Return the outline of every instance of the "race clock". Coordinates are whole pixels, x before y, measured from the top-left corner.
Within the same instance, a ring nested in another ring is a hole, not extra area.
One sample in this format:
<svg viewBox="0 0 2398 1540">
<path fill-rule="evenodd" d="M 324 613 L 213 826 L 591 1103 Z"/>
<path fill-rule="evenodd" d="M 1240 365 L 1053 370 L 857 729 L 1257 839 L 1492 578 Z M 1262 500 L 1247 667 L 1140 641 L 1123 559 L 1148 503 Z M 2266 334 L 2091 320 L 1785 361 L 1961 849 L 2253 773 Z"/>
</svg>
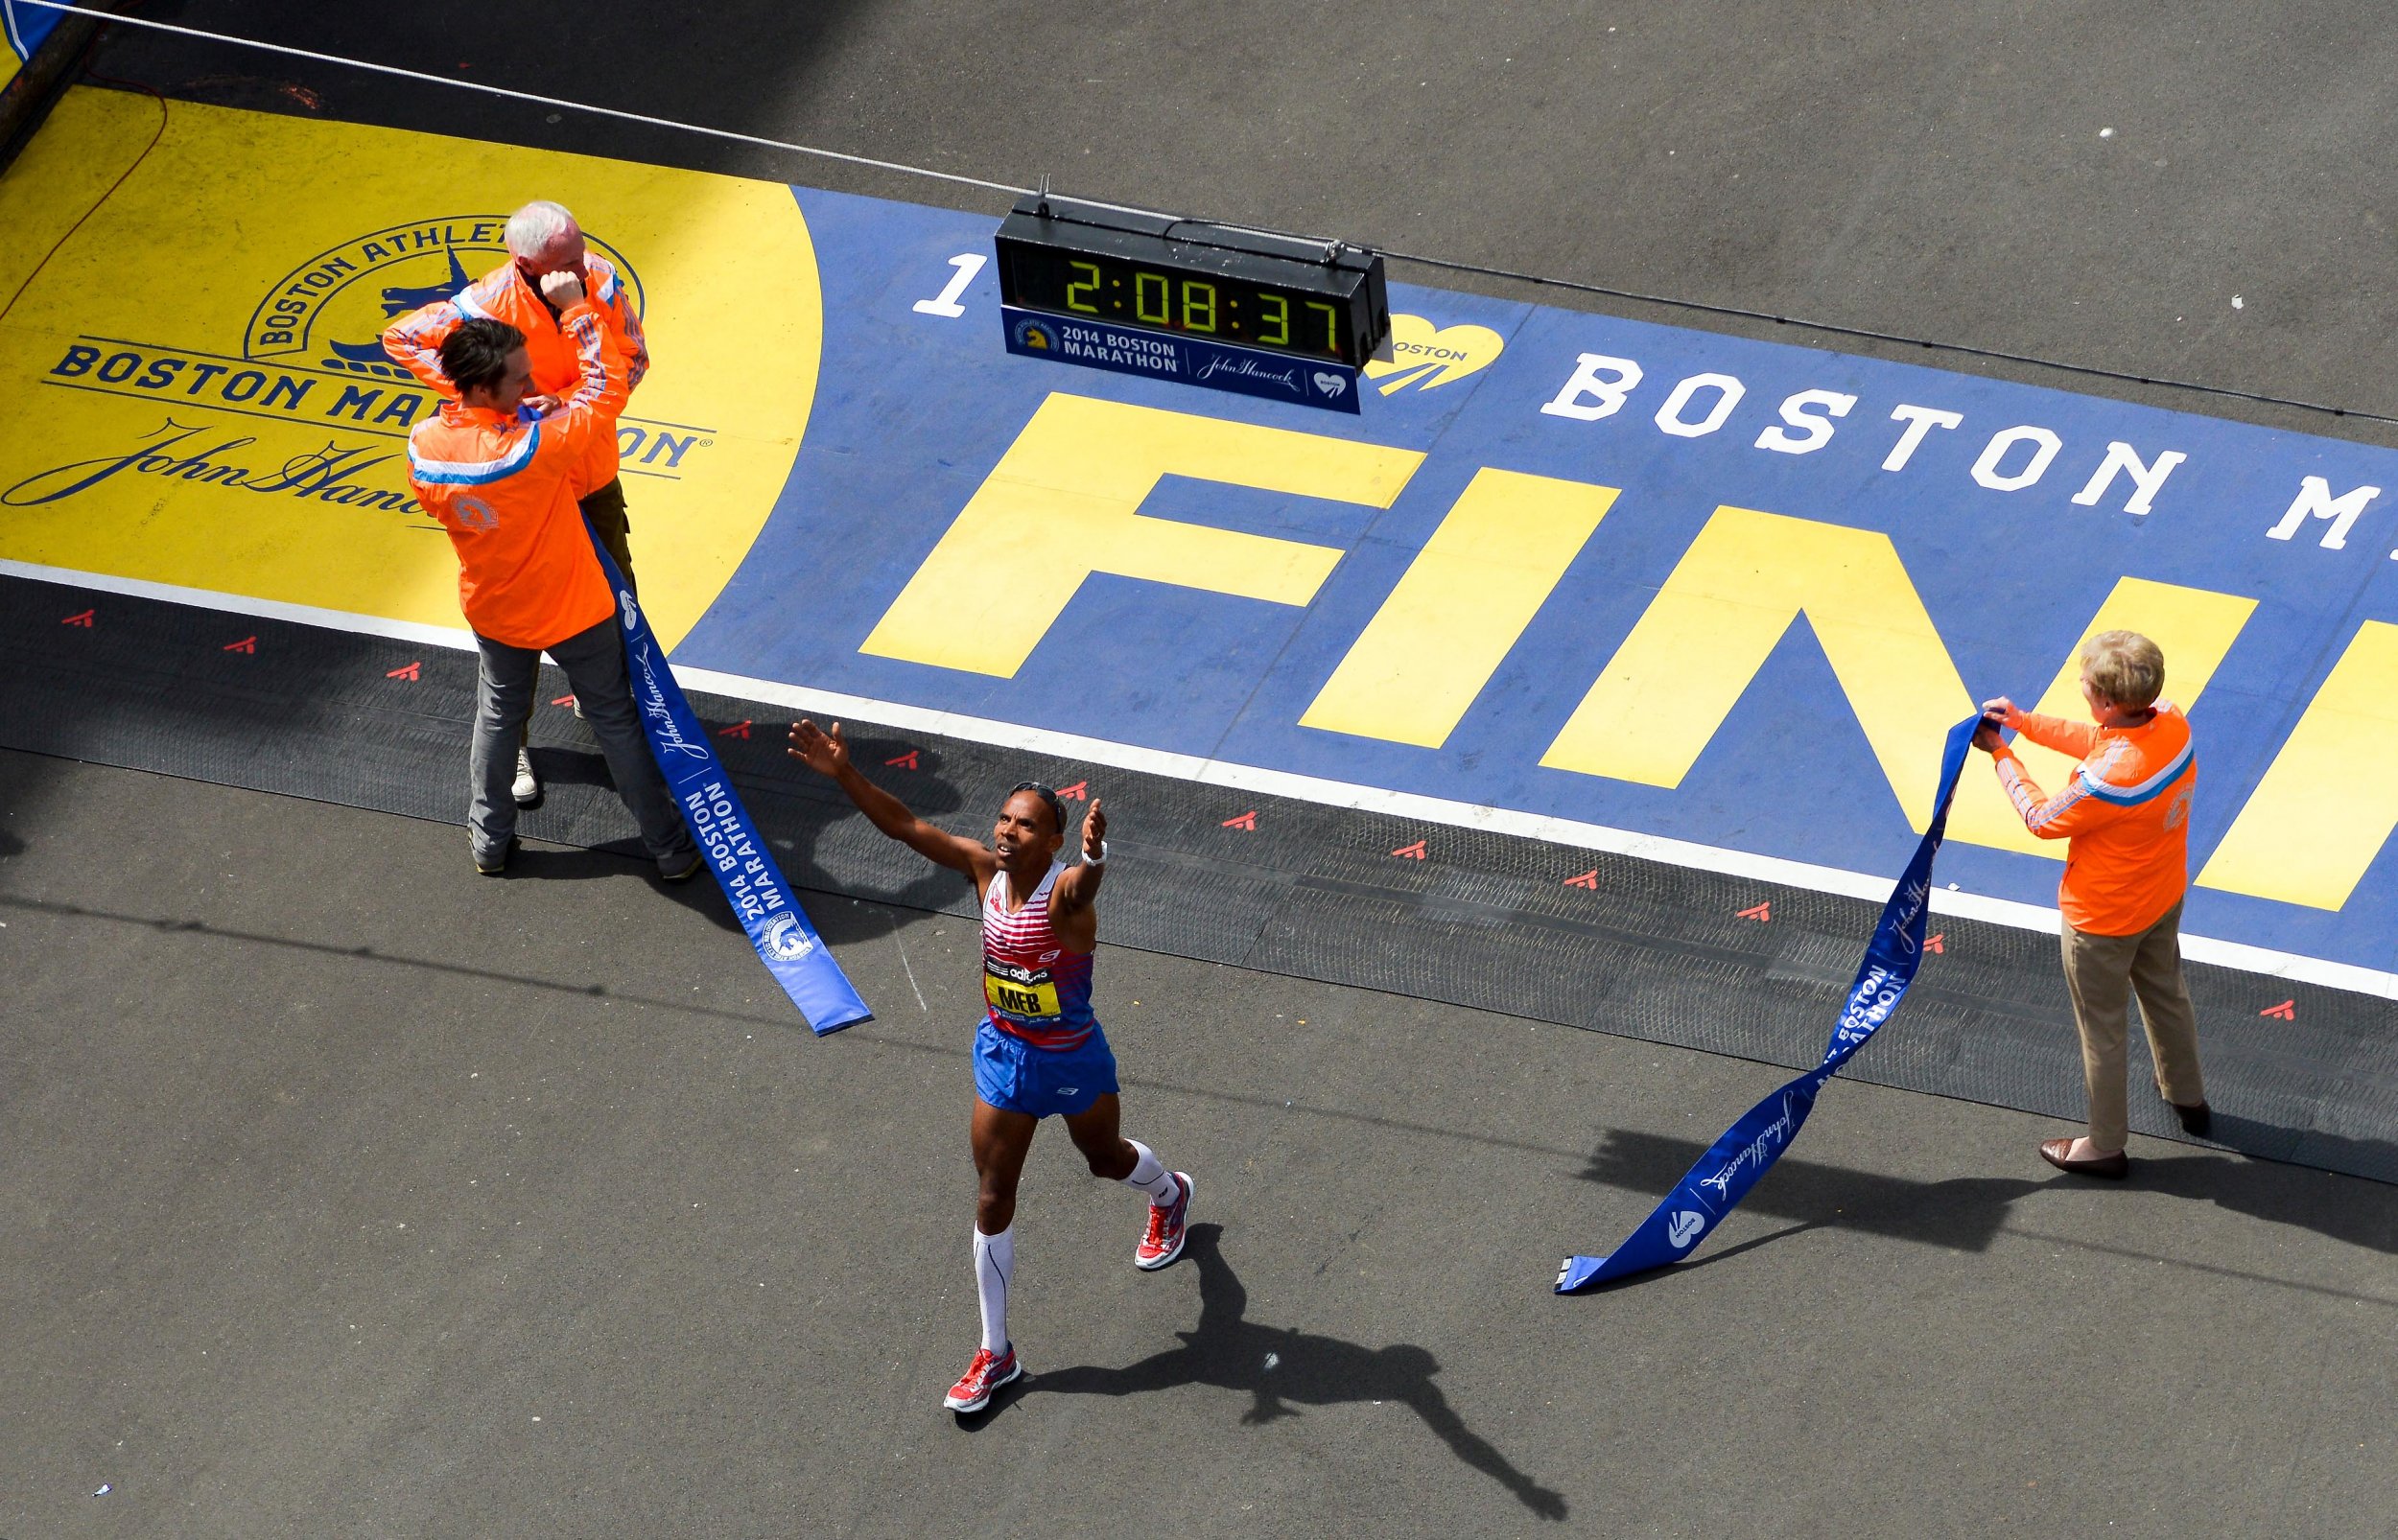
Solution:
<svg viewBox="0 0 2398 1540">
<path fill-rule="evenodd" d="M 1009 307 L 1115 327 L 1132 328 L 1353 368 L 1365 362 L 1387 338 L 1390 324 L 1383 259 L 1380 254 L 1335 242 L 1325 242 L 1034 194 L 1021 200 L 997 234 L 997 256 L 1002 302 Z"/>
</svg>

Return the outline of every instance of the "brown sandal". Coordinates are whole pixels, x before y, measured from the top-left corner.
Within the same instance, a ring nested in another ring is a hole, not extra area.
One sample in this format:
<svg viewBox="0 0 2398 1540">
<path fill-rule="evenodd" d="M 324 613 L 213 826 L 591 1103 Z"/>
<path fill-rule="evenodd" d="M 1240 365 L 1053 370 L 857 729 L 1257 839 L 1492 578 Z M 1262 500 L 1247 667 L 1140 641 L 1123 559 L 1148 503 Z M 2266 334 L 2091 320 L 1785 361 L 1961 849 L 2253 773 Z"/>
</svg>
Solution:
<svg viewBox="0 0 2398 1540">
<path fill-rule="evenodd" d="M 2119 1179 L 2128 1176 L 2128 1153 L 2122 1152 L 2076 1159 L 2069 1155 L 2075 1138 L 2067 1137 L 2043 1141 L 2039 1147 L 2039 1155 L 2054 1167 L 2069 1174 L 2106 1178 Z"/>
</svg>

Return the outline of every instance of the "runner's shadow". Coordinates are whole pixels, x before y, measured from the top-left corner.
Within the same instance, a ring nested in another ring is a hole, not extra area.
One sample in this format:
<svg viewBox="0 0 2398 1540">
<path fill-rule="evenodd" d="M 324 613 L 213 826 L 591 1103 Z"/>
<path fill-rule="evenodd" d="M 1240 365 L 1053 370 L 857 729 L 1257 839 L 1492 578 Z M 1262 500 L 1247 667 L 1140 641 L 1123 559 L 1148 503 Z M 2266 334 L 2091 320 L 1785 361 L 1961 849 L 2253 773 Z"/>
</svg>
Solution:
<svg viewBox="0 0 2398 1540">
<path fill-rule="evenodd" d="M 1221 1226 L 1202 1224 L 1189 1229 L 1186 1253 L 1199 1272 L 1201 1309 L 1196 1329 L 1180 1333 L 1185 1344 L 1123 1367 L 1077 1366 L 1027 1378 L 1024 1392 L 1120 1396 L 1201 1384 L 1249 1393 L 1251 1404 L 1241 1416 L 1242 1424 L 1262 1424 L 1301 1414 L 1300 1407 L 1366 1402 L 1391 1402 L 1406 1406 L 1466 1463 L 1501 1483 L 1529 1509 L 1544 1519 L 1563 1520 L 1568 1512 L 1563 1494 L 1538 1484 L 1459 1417 L 1433 1378 L 1441 1367 L 1429 1350 L 1405 1342 L 1377 1348 L 1291 1328 L 1275 1328 L 1246 1320 L 1247 1292 L 1220 1252 Z"/>
</svg>

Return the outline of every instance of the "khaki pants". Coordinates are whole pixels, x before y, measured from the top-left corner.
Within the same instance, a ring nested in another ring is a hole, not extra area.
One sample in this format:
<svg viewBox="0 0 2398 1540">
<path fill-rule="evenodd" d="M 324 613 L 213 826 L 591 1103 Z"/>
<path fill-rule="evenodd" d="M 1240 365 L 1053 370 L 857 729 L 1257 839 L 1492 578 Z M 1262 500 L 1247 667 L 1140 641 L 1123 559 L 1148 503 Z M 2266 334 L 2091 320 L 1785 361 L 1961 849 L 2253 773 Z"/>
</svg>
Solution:
<svg viewBox="0 0 2398 1540">
<path fill-rule="evenodd" d="M 2181 904 L 2177 903 L 2145 931 L 2119 937 L 2089 934 L 2064 924 L 2061 939 L 2062 960 L 2083 1054 L 2088 1108 L 2088 1137 L 2097 1152 L 2122 1151 L 2128 1138 L 2127 1072 L 2128 1004 L 2136 992 L 2161 1091 L 2173 1103 L 2190 1107 L 2205 1100 L 2198 1060 L 2194 1012 L 2183 978 L 2177 934 Z"/>
</svg>

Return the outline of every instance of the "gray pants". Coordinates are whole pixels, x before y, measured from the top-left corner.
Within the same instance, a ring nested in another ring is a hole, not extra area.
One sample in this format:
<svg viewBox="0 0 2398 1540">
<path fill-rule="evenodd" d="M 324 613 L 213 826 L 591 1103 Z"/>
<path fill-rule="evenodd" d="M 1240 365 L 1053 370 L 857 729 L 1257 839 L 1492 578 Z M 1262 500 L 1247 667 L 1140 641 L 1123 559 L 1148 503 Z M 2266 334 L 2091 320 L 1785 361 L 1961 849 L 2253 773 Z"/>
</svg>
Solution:
<svg viewBox="0 0 2398 1540">
<path fill-rule="evenodd" d="M 480 659 L 477 712 L 470 753 L 470 840 L 476 856 L 487 860 L 501 855 L 513 834 L 518 812 L 511 794 L 518 731 L 529 719 L 542 650 L 563 670 L 604 756 L 618 793 L 638 824 L 644 843 L 663 873 L 677 874 L 690 864 L 694 846 L 656 767 L 635 713 L 622 642 L 612 617 L 546 649 L 525 649 L 477 635 Z"/>
<path fill-rule="evenodd" d="M 585 520 L 614 560 L 627 586 L 639 592 L 628 543 L 629 521 L 621 478 L 617 478 L 579 500 L 578 506 Z M 518 733 L 519 747 L 529 747 L 529 716 Z"/>
</svg>

